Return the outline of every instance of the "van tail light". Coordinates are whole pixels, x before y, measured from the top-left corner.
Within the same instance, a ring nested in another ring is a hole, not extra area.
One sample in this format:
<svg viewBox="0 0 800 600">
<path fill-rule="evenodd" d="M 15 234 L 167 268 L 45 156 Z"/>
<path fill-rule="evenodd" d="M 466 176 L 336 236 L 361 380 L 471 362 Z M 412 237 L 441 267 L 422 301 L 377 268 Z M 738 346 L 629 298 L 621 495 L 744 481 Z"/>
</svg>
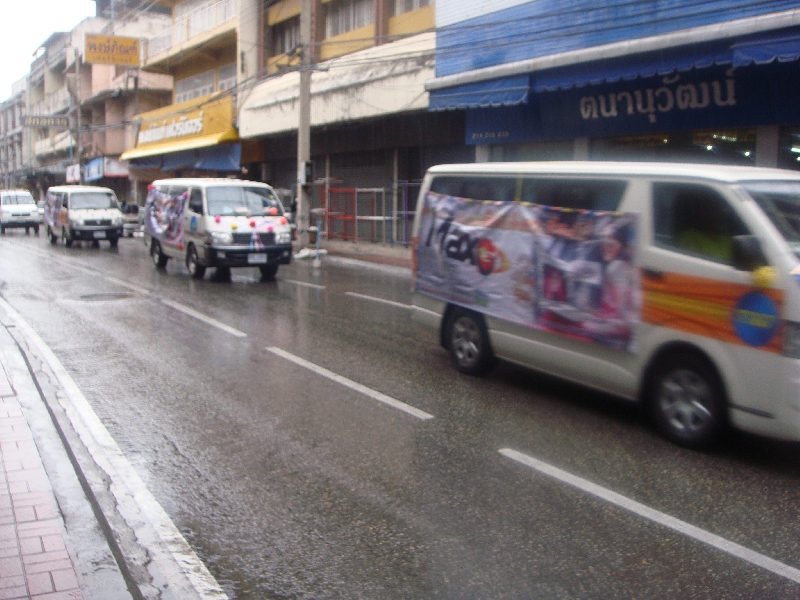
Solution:
<svg viewBox="0 0 800 600">
<path fill-rule="evenodd" d="M 783 355 L 791 358 L 800 359 L 800 323 L 789 321 L 784 321 L 783 351 Z"/>
</svg>

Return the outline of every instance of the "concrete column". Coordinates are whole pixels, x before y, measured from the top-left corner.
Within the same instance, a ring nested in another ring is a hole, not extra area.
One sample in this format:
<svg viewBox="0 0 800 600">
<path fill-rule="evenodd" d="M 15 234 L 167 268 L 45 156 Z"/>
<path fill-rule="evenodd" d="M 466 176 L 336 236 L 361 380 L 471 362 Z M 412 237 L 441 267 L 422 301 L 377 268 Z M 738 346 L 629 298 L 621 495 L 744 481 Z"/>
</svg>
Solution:
<svg viewBox="0 0 800 600">
<path fill-rule="evenodd" d="M 582 137 L 580 138 L 575 138 L 573 146 L 573 159 L 581 161 L 589 160 L 589 138 Z"/>
<path fill-rule="evenodd" d="M 778 164 L 778 155 L 780 131 L 778 126 L 762 126 L 756 128 L 756 166 L 777 168 Z"/>
<path fill-rule="evenodd" d="M 239 25 L 237 35 L 237 82 L 241 83 L 246 80 L 252 81 L 258 76 L 259 62 L 259 50 L 261 46 L 259 42 L 259 33 L 260 13 L 263 3 L 259 0 L 239 0 Z"/>
<path fill-rule="evenodd" d="M 490 154 L 491 148 L 487 145 L 475 145 L 475 163 L 483 163 L 490 162 Z"/>
</svg>

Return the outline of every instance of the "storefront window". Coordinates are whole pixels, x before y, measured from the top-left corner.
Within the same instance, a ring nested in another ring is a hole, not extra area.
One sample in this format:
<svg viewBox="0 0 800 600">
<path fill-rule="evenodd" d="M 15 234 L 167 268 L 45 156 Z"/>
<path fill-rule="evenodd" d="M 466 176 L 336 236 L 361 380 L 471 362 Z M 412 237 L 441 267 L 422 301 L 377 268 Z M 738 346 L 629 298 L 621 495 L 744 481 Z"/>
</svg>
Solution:
<svg viewBox="0 0 800 600">
<path fill-rule="evenodd" d="M 590 159 L 595 160 L 614 160 L 639 161 L 711 163 L 716 164 L 755 165 L 756 129 L 743 129 L 741 130 L 711 130 L 688 132 L 673 132 L 667 133 L 592 139 L 590 143 Z"/>
<path fill-rule="evenodd" d="M 778 167 L 783 169 L 800 170 L 800 126 L 788 126 L 781 129 L 779 141 L 778 158 Z"/>
</svg>

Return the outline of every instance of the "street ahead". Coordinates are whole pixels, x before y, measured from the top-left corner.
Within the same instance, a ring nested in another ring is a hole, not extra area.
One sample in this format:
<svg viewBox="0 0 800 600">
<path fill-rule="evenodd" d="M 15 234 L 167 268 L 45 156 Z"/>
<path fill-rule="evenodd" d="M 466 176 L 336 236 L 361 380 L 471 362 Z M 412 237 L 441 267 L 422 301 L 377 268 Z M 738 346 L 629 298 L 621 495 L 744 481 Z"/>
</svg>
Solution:
<svg viewBox="0 0 800 600">
<path fill-rule="evenodd" d="M 155 269 L 140 238 L 120 240 L 119 249 L 52 246 L 44 238 L 13 231 L 0 238 L 0 295 L 34 328 L 64 365 L 144 482 L 231 598 L 797 598 L 800 594 L 800 447 L 737 434 L 709 454 L 685 450 L 660 439 L 629 404 L 502 363 L 483 380 L 457 374 L 434 334 L 419 329 L 411 320 L 409 273 L 328 258 L 318 270 L 308 261 L 281 268 L 275 282 L 260 282 L 258 269 L 235 270 L 230 281 L 192 280 L 183 265 L 170 260 L 165 273 Z"/>
</svg>

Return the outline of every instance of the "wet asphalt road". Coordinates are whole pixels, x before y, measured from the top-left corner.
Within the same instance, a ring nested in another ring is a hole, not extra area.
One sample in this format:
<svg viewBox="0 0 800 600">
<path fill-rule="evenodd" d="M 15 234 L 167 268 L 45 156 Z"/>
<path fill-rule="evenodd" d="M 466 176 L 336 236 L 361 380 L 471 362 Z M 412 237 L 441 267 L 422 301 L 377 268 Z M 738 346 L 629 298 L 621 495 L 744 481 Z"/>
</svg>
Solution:
<svg viewBox="0 0 800 600">
<path fill-rule="evenodd" d="M 191 280 L 183 265 L 171 260 L 165 273 L 154 269 L 141 238 L 120 240 L 119 249 L 52 246 L 44 239 L 12 230 L 0 238 L 0 292 L 56 353 L 149 488 L 232 598 L 797 598 L 798 583 L 646 519 L 507 458 L 500 449 L 513 449 L 792 567 L 800 568 L 800 445 L 771 442 L 739 434 L 711 453 L 687 452 L 660 439 L 629 404 L 503 364 L 482 380 L 460 375 L 451 366 L 435 335 L 415 326 L 406 307 L 364 299 L 363 295 L 409 305 L 410 277 L 401 270 L 363 267 L 330 258 L 317 270 L 307 261 L 280 268 L 276 281 L 261 283 L 257 269 L 234 270 L 231 281 Z M 424 421 L 267 350 L 273 347 L 434 416 Z M 247 335 L 242 338 L 177 308 L 189 309 Z"/>
</svg>

